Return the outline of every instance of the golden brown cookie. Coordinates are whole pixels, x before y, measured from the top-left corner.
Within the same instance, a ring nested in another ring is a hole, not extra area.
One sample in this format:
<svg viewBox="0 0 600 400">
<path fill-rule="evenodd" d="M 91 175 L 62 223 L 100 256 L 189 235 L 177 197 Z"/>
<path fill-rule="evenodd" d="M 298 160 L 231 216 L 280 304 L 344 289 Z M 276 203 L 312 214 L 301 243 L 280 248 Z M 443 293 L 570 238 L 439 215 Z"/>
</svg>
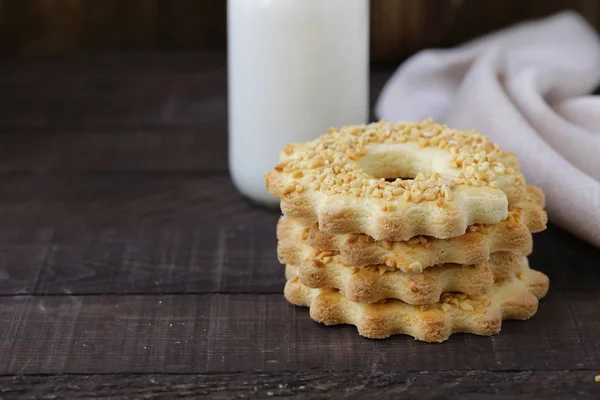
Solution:
<svg viewBox="0 0 600 400">
<path fill-rule="evenodd" d="M 548 278 L 540 272 L 527 268 L 512 278 L 495 284 L 484 296 L 469 296 L 459 293 L 446 293 L 438 304 L 420 306 L 410 305 L 399 300 L 385 300 L 379 303 L 369 304 L 353 302 L 334 289 L 313 289 L 301 284 L 296 277 L 287 282 L 284 292 L 286 298 L 291 304 L 309 307 L 311 319 L 326 325 L 351 324 L 356 326 L 360 335 L 370 338 L 385 338 L 397 334 L 407 334 L 419 340 L 429 342 L 443 342 L 453 333 L 462 332 L 480 335 L 492 335 L 500 332 L 502 320 L 509 319 L 525 320 L 530 318 L 537 312 L 538 300 L 546 294 L 549 284 Z"/>
<path fill-rule="evenodd" d="M 509 208 L 509 217 L 499 223 L 490 225 L 474 225 L 469 227 L 465 235 L 449 239 L 441 239 L 419 236 L 403 242 L 383 241 L 376 241 L 364 234 L 346 234 L 334 235 L 323 232 L 316 228 L 306 228 L 292 218 L 283 216 L 276 227 L 281 249 L 296 248 L 298 243 L 305 243 L 307 238 L 309 244 L 319 250 L 339 252 L 339 261 L 347 265 L 360 266 L 384 264 L 407 272 L 419 272 L 429 267 L 444 263 L 454 263 L 470 265 L 488 261 L 492 252 L 505 251 L 517 253 L 525 256 L 531 254 L 533 243 L 531 232 L 540 232 L 546 228 L 547 216 L 544 210 L 544 197 L 540 189 L 529 184 L 526 199 L 522 202 Z M 289 257 L 282 263 L 291 264 L 301 264 L 299 259 L 289 261 Z"/>
<path fill-rule="evenodd" d="M 326 264 L 317 258 L 297 266 L 293 265 L 286 265 L 286 276 L 287 280 L 297 277 L 302 284 L 312 288 L 335 288 L 351 300 L 366 303 L 372 303 L 385 299 L 398 299 L 410 304 L 419 305 L 437 303 L 444 292 L 460 292 L 470 295 L 478 295 L 486 292 L 494 283 L 513 276 L 518 271 L 527 265 L 527 258 L 511 253 L 493 253 L 491 260 L 485 263 L 474 265 L 442 264 L 428 269 L 422 273 L 416 272 L 389 271 L 385 266 L 351 267 L 331 261 Z"/>
<path fill-rule="evenodd" d="M 452 129 L 429 120 L 412 123 L 407 122 L 391 123 L 383 121 L 373 124 L 332 129 L 326 134 L 311 142 L 288 145 L 282 152 L 279 165 L 265 176 L 266 187 L 272 195 L 281 199 L 281 208 L 284 214 L 296 219 L 306 226 L 318 225 L 320 230 L 331 234 L 364 233 L 378 240 L 403 241 L 417 235 L 426 235 L 438 238 L 450 238 L 464 234 L 468 226 L 476 223 L 491 224 L 500 222 L 507 217 L 509 204 L 516 204 L 524 200 L 526 184 L 515 156 L 502 151 L 485 137 L 475 132 Z"/>
</svg>

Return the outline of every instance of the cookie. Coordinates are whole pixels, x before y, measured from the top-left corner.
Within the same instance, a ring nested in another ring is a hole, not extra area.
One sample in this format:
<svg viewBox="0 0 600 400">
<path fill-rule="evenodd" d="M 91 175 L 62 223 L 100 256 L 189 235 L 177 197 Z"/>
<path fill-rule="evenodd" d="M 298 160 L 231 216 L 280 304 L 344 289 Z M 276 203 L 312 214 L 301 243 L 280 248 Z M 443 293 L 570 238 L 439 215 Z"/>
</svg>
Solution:
<svg viewBox="0 0 600 400">
<path fill-rule="evenodd" d="M 288 280 L 298 276 L 300 283 L 311 288 L 335 288 L 350 300 L 365 303 L 372 303 L 385 299 L 399 299 L 409 304 L 418 305 L 437 303 L 444 292 L 459 292 L 471 295 L 484 294 L 494 283 L 508 278 L 527 265 L 527 258 L 510 253 L 494 253 L 490 261 L 475 265 L 443 264 L 430 268 L 422 273 L 415 272 L 387 271 L 385 266 L 352 267 L 333 262 L 324 263 L 318 259 L 314 259 L 297 266 L 286 265 L 286 276 Z"/>
<path fill-rule="evenodd" d="M 444 342 L 451 334 L 461 332 L 482 335 L 492 335 L 500 332 L 502 320 L 511 319 L 525 320 L 530 318 L 536 313 L 538 306 L 538 299 L 543 297 L 548 290 L 549 280 L 543 273 L 525 267 L 523 271 L 509 279 L 494 284 L 485 295 L 470 296 L 460 293 L 448 293 L 443 295 L 441 301 L 435 304 L 422 306 L 410 305 L 399 300 L 385 300 L 379 303 L 367 304 L 351 301 L 335 289 L 313 289 L 301 284 L 298 278 L 293 278 L 287 282 L 284 292 L 286 299 L 292 304 L 309 307 L 311 319 L 326 325 L 347 324 L 355 325 L 360 335 L 370 338 L 379 339 L 398 334 L 405 334 L 425 342 Z"/>
<path fill-rule="evenodd" d="M 510 207 L 508 218 L 496 224 L 488 225 L 471 225 L 464 235 L 449 239 L 441 239 L 419 236 L 403 242 L 383 241 L 376 241 L 369 236 L 362 234 L 345 234 L 335 235 L 322 232 L 317 227 L 306 228 L 293 219 L 285 216 L 279 220 L 277 230 L 278 236 L 283 243 L 299 243 L 307 238 L 310 245 L 321 251 L 334 251 L 339 252 L 341 262 L 347 265 L 360 266 L 383 264 L 408 272 L 419 272 L 429 267 L 444 263 L 455 263 L 469 265 L 481 263 L 488 260 L 492 252 L 507 251 L 527 256 L 532 252 L 533 243 L 532 234 L 546 229 L 547 215 L 544 209 L 544 198 L 541 189 L 528 185 L 526 199 L 517 205 Z M 299 264 L 298 260 L 286 263 Z"/>
<path fill-rule="evenodd" d="M 525 198 L 526 184 L 515 156 L 502 151 L 485 137 L 475 132 L 452 129 L 430 121 L 390 123 L 383 121 L 374 124 L 331 129 L 328 133 L 311 142 L 288 145 L 282 152 L 279 166 L 264 176 L 267 189 L 272 195 L 281 199 L 281 208 L 284 214 L 294 218 L 307 227 L 317 223 L 320 230 L 330 234 L 363 233 L 377 240 L 403 241 L 418 235 L 425 235 L 444 239 L 463 235 L 468 226 L 476 223 L 495 224 L 507 218 L 509 205 L 520 203 Z"/>
</svg>

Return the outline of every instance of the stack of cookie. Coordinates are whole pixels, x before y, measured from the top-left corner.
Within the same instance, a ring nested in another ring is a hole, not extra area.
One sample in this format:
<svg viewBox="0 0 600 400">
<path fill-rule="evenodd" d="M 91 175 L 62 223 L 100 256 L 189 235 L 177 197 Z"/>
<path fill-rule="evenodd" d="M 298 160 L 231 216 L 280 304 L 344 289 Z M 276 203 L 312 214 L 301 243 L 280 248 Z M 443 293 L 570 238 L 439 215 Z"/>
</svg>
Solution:
<svg viewBox="0 0 600 400">
<path fill-rule="evenodd" d="M 279 259 L 286 267 L 285 297 L 293 304 L 310 307 L 310 317 L 325 324 L 354 324 L 361 335 L 371 338 L 384 338 L 394 334 L 407 334 L 425 342 L 442 342 L 455 332 L 489 335 L 499 332 L 503 319 L 528 319 L 537 312 L 538 301 L 548 290 L 549 281 L 545 275 L 529 268 L 527 257 L 533 249 L 532 234 L 546 228 L 543 193 L 536 187 L 527 185 L 514 155 L 503 151 L 478 132 L 457 130 L 428 120 L 412 123 L 379 123 L 335 129 L 309 143 L 290 144 L 282 152 L 279 165 L 264 177 L 269 192 L 280 199 L 283 213 L 277 228 Z"/>
</svg>

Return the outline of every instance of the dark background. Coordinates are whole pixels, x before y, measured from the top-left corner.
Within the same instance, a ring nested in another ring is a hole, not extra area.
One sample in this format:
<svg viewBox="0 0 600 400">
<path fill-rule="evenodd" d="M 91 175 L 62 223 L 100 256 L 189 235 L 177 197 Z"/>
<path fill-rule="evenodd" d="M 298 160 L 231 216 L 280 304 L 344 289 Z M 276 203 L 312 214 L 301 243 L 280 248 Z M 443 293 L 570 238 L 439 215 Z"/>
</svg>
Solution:
<svg viewBox="0 0 600 400">
<path fill-rule="evenodd" d="M 456 334 L 442 345 L 426 344 L 401 334 L 379 342 L 359 337 L 354 326 L 325 327 L 312 321 L 306 309 L 289 305 L 283 297 L 283 267 L 277 262 L 275 226 L 280 213 L 250 204 L 234 188 L 227 168 L 227 137 L 226 0 L 0 0 L 0 131 L 0 399 L 65 398 L 306 398 L 479 399 L 483 398 L 598 399 L 600 385 L 593 380 L 600 372 L 600 251 L 550 223 L 547 231 L 534 235 L 535 248 L 529 263 L 551 277 L 550 291 L 531 321 L 505 321 L 501 334 L 490 337 Z M 372 66 L 370 74 L 370 105 L 403 57 L 429 45 L 449 45 L 525 18 L 546 15 L 569 7 L 579 11 L 598 28 L 600 13 L 599 1 L 372 0 Z"/>
<path fill-rule="evenodd" d="M 226 45 L 226 0 L 0 0 L 0 52 L 14 54 L 40 54 L 123 50 L 223 50 Z M 572 9 L 582 13 L 597 29 L 600 24 L 600 1 L 594 0 L 371 0 L 371 49 L 373 62 L 390 62 L 397 61 L 424 47 L 451 45 L 520 20 L 548 15 L 564 9 Z"/>
</svg>

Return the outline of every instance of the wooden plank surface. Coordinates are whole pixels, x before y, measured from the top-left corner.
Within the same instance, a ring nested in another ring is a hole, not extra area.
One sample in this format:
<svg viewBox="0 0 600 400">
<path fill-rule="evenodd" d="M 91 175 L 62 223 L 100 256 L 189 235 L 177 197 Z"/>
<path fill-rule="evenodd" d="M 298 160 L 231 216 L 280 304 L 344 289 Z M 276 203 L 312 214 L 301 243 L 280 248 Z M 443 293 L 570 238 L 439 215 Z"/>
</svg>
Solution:
<svg viewBox="0 0 600 400">
<path fill-rule="evenodd" d="M 18 294 L 32 294 L 34 290 L 36 283 L 50 249 L 50 241 L 53 235 L 53 229 L 49 228 L 27 229 L 22 229 L 18 227 L 14 227 L 6 229 L 0 228 L 0 296 Z"/>
<path fill-rule="evenodd" d="M 592 377 L 600 372 L 600 323 L 596 315 L 599 307 L 600 251 L 556 227 L 536 235 L 532 266 L 550 275 L 551 290 L 531 322 L 506 322 L 500 335 L 488 338 L 457 334 L 443 345 L 424 344 L 402 336 L 376 342 L 359 337 L 354 327 L 324 327 L 311 321 L 306 310 L 288 305 L 282 297 L 283 268 L 276 260 L 275 225 L 280 212 L 250 204 L 234 188 L 227 173 L 226 79 L 223 56 L 192 55 L 132 55 L 121 58 L 107 55 L 64 59 L 8 60 L 0 65 L 0 284 L 0 398 L 35 398 L 38 392 L 65 398 L 97 394 L 101 391 L 151 397 L 171 392 L 194 398 L 199 393 L 228 398 L 232 396 L 321 396 L 426 398 L 534 394 L 540 398 L 583 396 L 593 397 Z M 391 70 L 373 72 L 370 97 L 372 103 Z"/>
<path fill-rule="evenodd" d="M 213 171 L 225 174 L 227 170 L 227 158 L 222 155 L 226 153 L 227 144 L 226 125 L 224 121 L 215 121 L 190 125 L 168 126 L 157 124 L 141 124 L 133 126 L 124 126 L 120 124 L 107 124 L 99 126 L 74 125 L 64 126 L 42 126 L 0 125 L 0 173 L 64 173 L 138 171 L 173 172 Z M 198 132 L 215 132 L 215 135 L 199 135 Z"/>
<path fill-rule="evenodd" d="M 122 375 L 72 375 L 0 377 L 0 387 L 6 388 L 1 392 L 12 399 L 51 398 L 55 396 L 63 398 L 88 398 L 100 395 L 109 398 L 157 398 L 164 397 L 193 399 L 209 397 L 213 399 L 252 398 L 327 399 L 332 398 L 359 399 L 371 398 L 384 399 L 439 399 L 460 400 L 498 398 L 521 398 L 545 400 L 562 399 L 596 399 L 598 389 L 590 371 L 529 371 L 507 372 L 474 371 L 414 372 L 382 371 L 376 372 L 364 371 L 360 372 L 332 371 L 326 372 L 310 371 L 305 372 L 249 373 L 225 374 L 192 374 L 176 375 L 166 374 Z"/>
<path fill-rule="evenodd" d="M 281 293 L 283 285 L 283 268 L 277 261 L 275 233 L 272 226 L 234 223 L 230 225 L 221 224 L 210 231 L 203 226 L 182 228 L 170 226 L 126 229 L 117 227 L 103 229 L 93 232 L 79 230 L 56 232 L 35 286 L 35 294 L 58 294 L 171 293 Z M 270 214 L 266 221 L 275 222 Z"/>
<path fill-rule="evenodd" d="M 7 360 L 0 365 L 0 375 L 20 374 L 103 373 L 221 373 L 329 370 L 358 372 L 478 370 L 486 371 L 549 370 L 594 370 L 600 363 L 598 345 L 600 294 L 596 292 L 566 292 L 553 292 L 543 301 L 538 313 L 531 321 L 505 321 L 501 334 L 491 337 L 457 334 L 443 344 L 430 344 L 419 342 L 407 336 L 398 336 L 382 341 L 360 338 L 353 326 L 326 327 L 310 320 L 307 310 L 287 304 L 281 294 L 150 295 L 36 296 L 4 298 L 0 305 L 0 353 Z"/>
<path fill-rule="evenodd" d="M 274 226 L 278 212 L 256 206 L 244 200 L 234 187 L 227 175 L 211 173 L 207 178 L 200 170 L 198 173 L 164 176 L 159 173 L 148 174 L 140 173 L 112 173 L 82 176 L 77 174 L 24 176 L 19 174 L 0 177 L 0 221 L 5 227 L 14 225 L 29 227 L 42 225 L 87 227 L 92 230 L 102 226 L 119 225 L 129 227 L 172 224 L 176 226 L 199 227 L 206 228 L 221 224 L 254 222 L 271 215 L 270 226 Z"/>
<path fill-rule="evenodd" d="M 182 55 L 165 56 L 164 60 L 148 55 L 136 55 L 124 56 L 120 62 L 115 62 L 115 57 L 107 56 L 74 57 L 63 59 L 9 59 L 0 65 L 0 92 L 5 95 L 0 97 L 0 120 L 3 125 L 7 123 L 38 126 L 62 124 L 95 124 L 118 123 L 129 125 L 144 123 L 158 123 L 169 124 L 226 121 L 226 73 L 223 54 L 190 56 Z"/>
<path fill-rule="evenodd" d="M 0 176 L 0 235 L 7 257 L 0 261 L 0 294 L 20 293 L 27 294 L 211 293 L 231 292 L 272 293 L 281 290 L 281 269 L 276 258 L 275 225 L 280 212 L 252 205 L 240 196 L 226 176 L 166 176 L 134 173 L 78 176 Z M 597 266 L 600 251 L 552 225 L 548 231 L 535 235 L 535 250 L 531 258 L 531 266 L 547 273 L 551 279 L 553 291 L 569 290 L 596 291 L 600 280 L 600 270 Z"/>
<path fill-rule="evenodd" d="M 73 173 L 107 171 L 151 171 L 156 172 L 227 171 L 227 107 L 225 61 L 223 55 L 196 55 L 176 54 L 160 56 L 133 54 L 116 57 L 105 55 L 80 57 L 25 59 L 8 59 L 0 63 L 0 129 L 0 172 L 36 173 L 63 172 Z M 393 69 L 388 68 L 374 71 L 371 80 L 371 105 Z"/>
</svg>

